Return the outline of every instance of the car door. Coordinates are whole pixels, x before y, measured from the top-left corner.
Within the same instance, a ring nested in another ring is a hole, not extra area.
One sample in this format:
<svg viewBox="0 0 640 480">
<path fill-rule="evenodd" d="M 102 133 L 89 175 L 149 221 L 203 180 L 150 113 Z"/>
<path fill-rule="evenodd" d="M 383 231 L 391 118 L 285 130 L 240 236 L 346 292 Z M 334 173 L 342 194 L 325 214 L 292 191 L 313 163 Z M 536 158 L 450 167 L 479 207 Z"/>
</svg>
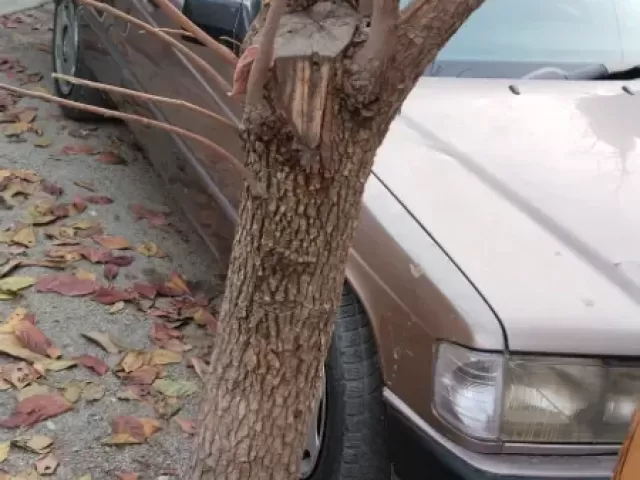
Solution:
<svg viewBox="0 0 640 480">
<path fill-rule="evenodd" d="M 230 251 L 235 221 L 235 210 L 239 197 L 241 180 L 233 168 L 199 143 L 166 132 L 144 131 L 139 127 L 134 127 L 156 168 L 160 171 L 187 214 L 222 261 L 226 261 Z M 229 98 L 226 92 L 216 87 L 182 54 L 175 51 L 169 44 L 133 26 L 126 34 L 126 43 L 128 67 L 122 82 L 129 88 L 165 97 L 182 99 L 208 109 L 233 121 L 239 121 L 240 105 Z M 139 113 L 199 134 L 215 142 L 240 159 L 240 139 L 228 128 L 222 129 L 210 120 L 182 107 L 134 100 L 130 102 Z M 152 0 L 116 0 L 116 7 L 147 23 L 160 27 L 177 29 Z M 198 53 L 224 77 L 232 79 L 232 68 L 200 45 L 182 41 L 185 46 Z M 172 0 L 177 7 L 181 7 L 180 1 Z"/>
</svg>

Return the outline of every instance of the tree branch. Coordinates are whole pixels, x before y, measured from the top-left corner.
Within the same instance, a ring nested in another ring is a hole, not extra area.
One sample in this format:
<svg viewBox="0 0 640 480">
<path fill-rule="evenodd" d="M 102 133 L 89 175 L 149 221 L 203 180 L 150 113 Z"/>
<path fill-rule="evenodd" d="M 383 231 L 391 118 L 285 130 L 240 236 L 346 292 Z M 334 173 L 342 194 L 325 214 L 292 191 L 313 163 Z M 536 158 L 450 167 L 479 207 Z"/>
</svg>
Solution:
<svg viewBox="0 0 640 480">
<path fill-rule="evenodd" d="M 154 35 L 172 45 L 175 49 L 179 51 L 189 58 L 212 78 L 225 91 L 229 92 L 231 89 L 230 85 L 223 79 L 221 75 L 206 62 L 191 50 L 169 35 L 152 26 L 133 17 L 121 11 L 106 4 L 93 0 L 78 0 L 79 3 L 89 6 L 97 10 L 106 12 L 112 15 L 140 28 L 145 31 Z"/>
<path fill-rule="evenodd" d="M 369 29 L 369 35 L 367 41 L 364 46 L 356 55 L 354 59 L 361 67 L 366 67 L 370 65 L 374 68 L 378 69 L 384 66 L 389 55 L 393 50 L 393 33 L 396 27 L 398 16 L 398 0 L 372 0 L 372 6 L 371 25 Z"/>
<path fill-rule="evenodd" d="M 215 40 L 203 31 L 167 0 L 154 0 L 161 10 L 168 16 L 170 20 L 184 28 L 206 46 L 220 56 L 226 62 L 235 68 L 237 58 L 233 52 Z"/>
<path fill-rule="evenodd" d="M 168 28 L 157 28 L 157 30 L 165 33 L 170 35 L 174 35 L 182 37 L 187 37 L 191 38 L 196 39 L 195 35 L 185 30 L 174 29 Z"/>
<path fill-rule="evenodd" d="M 262 36 L 259 43 L 257 56 L 251 67 L 247 87 L 247 93 L 246 104 L 255 104 L 262 96 L 263 90 L 274 55 L 274 45 L 281 17 L 284 13 L 286 5 L 286 0 L 274 0 L 269 3 L 269 10 L 262 31 Z"/>
<path fill-rule="evenodd" d="M 474 11 L 482 4 L 484 0 L 417 0 L 402 12 L 398 22 L 395 50 L 389 70 L 395 72 L 394 88 L 415 84 L 426 68 L 435 58 L 440 50 Z"/>
<path fill-rule="evenodd" d="M 123 95 L 155 102 L 168 104 L 194 111 L 207 117 L 232 129 L 237 133 L 240 131 L 238 125 L 208 110 L 188 102 L 182 100 L 153 95 L 140 92 L 115 86 L 86 80 L 71 76 L 61 74 L 53 73 L 52 77 L 66 81 L 70 83 L 86 86 L 100 90 L 117 93 Z"/>
<path fill-rule="evenodd" d="M 5 84 L 0 83 L 0 90 L 5 90 L 24 97 L 36 98 L 43 101 L 98 114 L 110 118 L 139 123 L 143 125 L 150 126 L 173 133 L 179 136 L 193 140 L 207 147 L 216 154 L 222 157 L 233 165 L 251 188 L 253 193 L 257 195 L 262 195 L 264 190 L 257 182 L 254 177 L 241 162 L 219 146 L 210 140 L 202 136 L 175 126 L 140 116 L 89 105 L 56 97 L 42 92 L 36 92 Z M 211 162 L 206 157 L 204 161 Z"/>
</svg>

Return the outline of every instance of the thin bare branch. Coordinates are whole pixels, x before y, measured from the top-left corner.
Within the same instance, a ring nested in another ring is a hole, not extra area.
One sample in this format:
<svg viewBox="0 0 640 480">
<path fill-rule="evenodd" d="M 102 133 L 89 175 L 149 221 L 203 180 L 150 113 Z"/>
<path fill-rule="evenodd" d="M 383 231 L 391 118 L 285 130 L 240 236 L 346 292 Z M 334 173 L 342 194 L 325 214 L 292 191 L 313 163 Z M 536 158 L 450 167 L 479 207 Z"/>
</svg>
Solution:
<svg viewBox="0 0 640 480">
<path fill-rule="evenodd" d="M 213 79 L 216 81 L 219 86 L 227 92 L 231 91 L 231 86 L 225 81 L 221 75 L 206 62 L 191 50 L 169 35 L 150 25 L 106 4 L 93 0 L 78 0 L 79 3 L 89 6 L 97 10 L 106 12 L 131 24 L 145 31 L 154 35 L 170 44 L 177 50 L 189 58 Z"/>
<path fill-rule="evenodd" d="M 237 58 L 232 51 L 211 37 L 192 22 L 173 5 L 167 0 L 154 0 L 161 10 L 176 24 L 184 28 L 190 33 L 194 35 L 201 43 L 217 54 L 230 65 L 235 67 L 237 62 Z"/>
<path fill-rule="evenodd" d="M 175 126 L 140 116 L 89 105 L 56 97 L 52 95 L 41 92 L 36 92 L 5 84 L 0 83 L 0 90 L 5 90 L 18 95 L 25 97 L 35 98 L 47 102 L 53 103 L 75 109 L 82 110 L 98 114 L 108 118 L 112 118 L 139 123 L 143 125 L 154 127 L 195 141 L 207 147 L 213 152 L 231 163 L 238 171 L 256 194 L 261 194 L 263 190 L 260 187 L 253 176 L 240 161 L 212 141 L 202 136 Z M 204 161 L 210 161 L 206 157 Z"/>
<path fill-rule="evenodd" d="M 91 88 L 133 97 L 160 103 L 170 104 L 191 110 L 203 115 L 234 130 L 235 132 L 239 132 L 238 125 L 208 110 L 188 102 L 182 100 L 153 95 L 102 83 L 95 82 L 61 74 L 53 73 L 52 77 L 66 81 L 70 83 L 87 86 Z"/>
<path fill-rule="evenodd" d="M 220 39 L 234 44 L 239 47 L 243 46 L 242 45 L 242 43 L 227 36 L 221 36 Z"/>
<path fill-rule="evenodd" d="M 174 29 L 168 28 L 158 28 L 157 30 L 165 33 L 170 35 L 174 35 L 182 37 L 187 37 L 191 38 L 196 39 L 195 35 L 185 30 Z"/>
<path fill-rule="evenodd" d="M 262 37 L 259 43 L 257 56 L 251 67 L 247 87 L 247 91 L 246 104 L 256 103 L 261 97 L 268 73 L 270 67 L 273 60 L 275 39 L 281 18 L 284 13 L 286 5 L 286 0 L 274 0 L 269 3 L 269 10 L 262 31 Z"/>
</svg>

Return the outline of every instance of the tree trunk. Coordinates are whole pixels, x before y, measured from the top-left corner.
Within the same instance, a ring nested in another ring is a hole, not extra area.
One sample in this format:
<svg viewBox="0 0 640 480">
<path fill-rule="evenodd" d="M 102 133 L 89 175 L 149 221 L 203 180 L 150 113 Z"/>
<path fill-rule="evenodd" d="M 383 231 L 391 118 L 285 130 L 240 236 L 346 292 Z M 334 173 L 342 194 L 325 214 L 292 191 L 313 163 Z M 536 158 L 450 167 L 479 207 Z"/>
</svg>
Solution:
<svg viewBox="0 0 640 480">
<path fill-rule="evenodd" d="M 260 194 L 247 187 L 242 199 L 209 379 L 187 478 L 193 480 L 297 480 L 303 445 L 314 404 L 320 391 L 321 372 L 331 338 L 332 324 L 343 286 L 347 256 L 360 214 L 362 195 L 376 151 L 400 105 L 438 49 L 482 0 L 426 0 L 423 4 L 445 5 L 440 13 L 433 5 L 429 14 L 446 15 L 444 23 L 426 31 L 420 15 L 403 27 L 405 34 L 396 46 L 410 49 L 399 56 L 409 67 L 398 66 L 384 81 L 374 76 L 393 64 L 371 57 L 386 49 L 384 42 L 368 42 L 368 25 L 349 4 L 288 0 L 289 11 L 304 10 L 303 14 L 282 17 L 274 61 L 261 101 L 246 106 L 243 124 L 247 167 L 262 188 Z M 385 33 L 390 33 L 389 23 L 381 22 Z"/>
</svg>

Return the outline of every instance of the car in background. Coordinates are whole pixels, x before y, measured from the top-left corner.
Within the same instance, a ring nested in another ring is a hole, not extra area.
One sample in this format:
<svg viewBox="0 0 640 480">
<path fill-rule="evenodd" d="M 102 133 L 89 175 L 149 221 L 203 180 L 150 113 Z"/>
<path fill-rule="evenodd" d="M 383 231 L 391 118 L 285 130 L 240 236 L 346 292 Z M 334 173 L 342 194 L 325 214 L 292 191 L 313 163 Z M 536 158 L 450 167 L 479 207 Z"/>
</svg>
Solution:
<svg viewBox="0 0 640 480">
<path fill-rule="evenodd" d="M 390 463 L 400 479 L 558 479 L 603 480 L 609 477 L 640 396 L 640 132 L 640 2 L 633 0 L 486 0 L 444 47 L 409 96 L 381 146 L 363 198 L 364 208 L 347 267 L 344 292 L 326 368 L 326 380 L 300 461 L 304 480 L 388 480 Z M 124 22 L 69 0 L 56 0 L 53 57 L 54 71 L 168 97 L 181 98 L 239 122 L 242 106 L 205 80 L 184 55 Z M 197 144 L 132 122 L 131 127 L 174 196 L 223 264 L 228 262 L 242 181 L 233 169 Z M 59 97 L 103 105 L 114 104 L 121 110 L 172 123 L 209 138 L 241 158 L 240 140 L 184 109 L 116 96 L 108 98 L 86 87 L 55 81 Z M 261 7 L 258 0 L 171 0 L 210 35 L 237 49 Z M 159 27 L 176 28 L 152 0 L 107 0 L 109 4 Z M 233 71 L 198 42 L 184 36 L 181 40 L 230 80 Z M 64 110 L 72 118 L 87 118 L 83 112 Z"/>
</svg>

